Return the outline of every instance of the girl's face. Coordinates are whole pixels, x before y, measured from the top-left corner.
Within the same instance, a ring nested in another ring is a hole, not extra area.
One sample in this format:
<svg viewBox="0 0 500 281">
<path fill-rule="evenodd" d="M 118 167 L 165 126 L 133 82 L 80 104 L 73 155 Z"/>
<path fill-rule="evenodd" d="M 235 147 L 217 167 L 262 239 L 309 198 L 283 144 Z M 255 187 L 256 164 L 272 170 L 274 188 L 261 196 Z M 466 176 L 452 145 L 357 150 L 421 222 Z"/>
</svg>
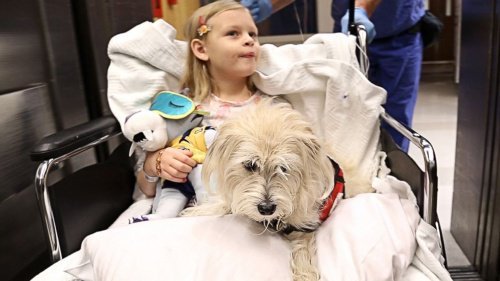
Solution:
<svg viewBox="0 0 500 281">
<path fill-rule="evenodd" d="M 256 69 L 260 45 L 257 38 L 258 32 L 257 28 L 249 12 L 245 9 L 238 9 L 225 11 L 209 19 L 208 23 L 211 27 L 211 31 L 207 32 L 207 37 L 204 46 L 211 75 L 216 79 L 223 78 L 228 78 L 232 79 L 245 78 L 253 74 Z"/>
</svg>

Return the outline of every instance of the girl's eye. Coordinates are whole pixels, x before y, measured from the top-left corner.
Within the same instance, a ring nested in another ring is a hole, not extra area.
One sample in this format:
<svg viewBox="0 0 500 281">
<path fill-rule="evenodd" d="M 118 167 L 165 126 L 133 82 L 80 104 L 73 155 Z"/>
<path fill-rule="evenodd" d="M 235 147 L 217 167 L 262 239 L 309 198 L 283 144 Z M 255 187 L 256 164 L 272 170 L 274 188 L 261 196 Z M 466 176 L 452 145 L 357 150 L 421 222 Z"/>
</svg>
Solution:
<svg viewBox="0 0 500 281">
<path fill-rule="evenodd" d="M 256 38 L 258 36 L 256 32 L 249 32 L 249 34 L 252 38 Z"/>
<path fill-rule="evenodd" d="M 238 36 L 238 32 L 236 31 L 231 31 L 226 34 L 229 36 L 235 37 Z"/>
</svg>

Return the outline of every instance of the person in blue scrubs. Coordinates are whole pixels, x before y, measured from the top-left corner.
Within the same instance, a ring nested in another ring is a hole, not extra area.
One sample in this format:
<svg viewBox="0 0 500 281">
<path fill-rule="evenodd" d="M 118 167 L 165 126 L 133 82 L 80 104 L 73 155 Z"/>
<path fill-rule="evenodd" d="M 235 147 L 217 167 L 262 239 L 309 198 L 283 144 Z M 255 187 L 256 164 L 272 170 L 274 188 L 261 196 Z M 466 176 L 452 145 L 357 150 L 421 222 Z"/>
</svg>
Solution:
<svg viewBox="0 0 500 281">
<path fill-rule="evenodd" d="M 425 12 L 423 0 L 366 0 L 355 2 L 355 21 L 367 25 L 373 24 L 375 30 L 368 30 L 368 53 L 370 65 L 368 78 L 371 82 L 385 89 L 388 94 L 385 109 L 387 113 L 402 123 L 411 128 L 413 115 L 418 93 L 423 50 L 423 45 L 419 30 L 418 23 Z M 347 31 L 347 12 L 350 0 L 332 0 L 332 16 L 335 21 L 334 32 Z M 409 142 L 400 134 L 387 126 L 390 134 L 403 151 L 408 151 Z"/>
</svg>

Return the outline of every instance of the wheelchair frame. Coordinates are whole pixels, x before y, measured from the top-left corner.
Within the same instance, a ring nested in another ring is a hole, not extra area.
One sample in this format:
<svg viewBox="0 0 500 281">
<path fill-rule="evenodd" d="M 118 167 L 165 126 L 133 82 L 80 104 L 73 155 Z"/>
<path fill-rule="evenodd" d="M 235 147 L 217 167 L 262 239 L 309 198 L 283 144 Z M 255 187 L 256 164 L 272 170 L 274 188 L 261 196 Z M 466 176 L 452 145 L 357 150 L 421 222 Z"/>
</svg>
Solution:
<svg viewBox="0 0 500 281">
<path fill-rule="evenodd" d="M 30 155 L 33 161 L 41 161 L 37 170 L 34 184 L 45 233 L 50 248 L 51 258 L 51 262 L 57 262 L 63 258 L 55 219 L 47 181 L 49 174 L 60 163 L 87 150 L 105 142 L 114 137 L 121 135 L 120 126 L 114 117 L 107 116 L 92 120 L 87 123 L 65 130 L 56 133 L 43 138 L 39 143 L 32 151 Z M 437 195 L 437 169 L 434 149 L 429 141 L 413 130 L 401 124 L 396 120 L 384 112 L 380 118 L 407 138 L 420 149 L 425 162 L 425 166 L 423 186 L 424 196 L 422 217 L 425 221 L 434 226 L 438 222 L 436 209 Z"/>
<path fill-rule="evenodd" d="M 122 134 L 119 124 L 113 116 L 107 116 L 92 120 L 87 123 L 50 135 L 41 140 L 31 153 L 31 159 L 35 161 L 42 161 L 38 167 L 34 183 L 45 232 L 49 244 L 52 262 L 56 262 L 62 259 L 61 243 L 58 236 L 56 223 L 48 190 L 47 181 L 50 172 L 60 163 L 72 157 Z M 421 187 L 423 194 L 417 194 L 417 203 L 421 209 L 420 214 L 425 221 L 438 229 L 446 265 L 446 253 L 441 228 L 437 214 L 437 195 L 438 185 L 436 155 L 431 143 L 424 137 L 412 129 L 402 124 L 385 112 L 380 115 L 381 120 L 400 133 L 421 150 L 424 163 L 423 180 Z M 350 0 L 349 33 L 355 36 L 357 45 L 356 54 L 358 59 L 360 71 L 367 76 L 368 67 L 366 31 L 365 26 L 354 23 L 354 1 Z M 410 155 L 405 156 L 411 159 Z"/>
<path fill-rule="evenodd" d="M 434 225 L 438 221 L 436 209 L 437 209 L 437 168 L 435 152 L 430 142 L 412 129 L 402 124 L 385 112 L 381 114 L 381 119 L 400 133 L 420 149 L 421 152 L 424 159 L 424 189 L 428 196 L 428 200 L 424 200 L 424 211 L 422 215 L 425 221 L 432 225 Z M 368 74 L 369 62 L 367 55 L 367 36 L 365 26 L 354 23 L 354 1 L 350 1 L 349 18 L 349 34 L 355 36 L 357 46 L 356 51 L 356 55 L 358 59 L 359 67 L 361 72 L 366 75 Z"/>
</svg>

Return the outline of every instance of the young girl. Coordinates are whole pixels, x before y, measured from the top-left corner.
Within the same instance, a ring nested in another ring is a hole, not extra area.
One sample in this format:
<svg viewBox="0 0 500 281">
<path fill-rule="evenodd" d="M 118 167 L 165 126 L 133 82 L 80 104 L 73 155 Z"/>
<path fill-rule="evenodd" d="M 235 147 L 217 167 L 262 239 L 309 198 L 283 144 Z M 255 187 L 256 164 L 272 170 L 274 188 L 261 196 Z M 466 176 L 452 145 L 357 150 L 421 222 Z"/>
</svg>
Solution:
<svg viewBox="0 0 500 281">
<path fill-rule="evenodd" d="M 217 127 L 230 115 L 258 102 L 263 94 L 256 92 L 250 80 L 250 76 L 255 72 L 259 55 L 258 31 L 250 13 L 243 5 L 231 0 L 221 0 L 201 7 L 193 13 L 186 26 L 185 37 L 189 43 L 186 72 L 180 84 L 190 89 L 190 96 L 202 109 L 210 114 L 204 118 L 204 125 Z M 191 157 L 191 151 L 169 147 L 147 154 L 143 168 L 146 178 L 159 177 L 175 185 L 185 183 L 189 174 L 197 164 Z M 156 183 L 140 180 L 139 185 L 145 194 L 151 196 L 155 194 Z M 167 198 L 161 204 L 167 208 L 179 208 Z M 185 196 L 176 191 L 170 196 Z M 167 211 L 176 214 L 179 210 Z"/>
</svg>

